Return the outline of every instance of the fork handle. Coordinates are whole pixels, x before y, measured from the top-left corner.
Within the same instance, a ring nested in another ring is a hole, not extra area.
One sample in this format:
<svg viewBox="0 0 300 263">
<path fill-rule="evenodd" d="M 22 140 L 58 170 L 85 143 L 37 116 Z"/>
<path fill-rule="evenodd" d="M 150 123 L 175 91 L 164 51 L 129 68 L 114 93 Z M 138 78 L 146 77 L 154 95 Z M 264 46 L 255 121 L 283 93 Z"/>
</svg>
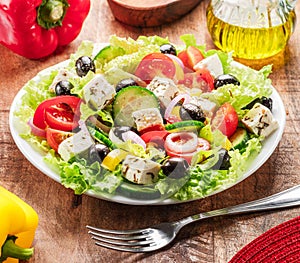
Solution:
<svg viewBox="0 0 300 263">
<path fill-rule="evenodd" d="M 300 185 L 293 187 L 286 190 L 264 198 L 238 205 L 220 209 L 210 211 L 201 213 L 187 217 L 178 221 L 178 226 L 182 227 L 190 223 L 203 219 L 208 218 L 225 215 L 246 213 L 250 212 L 254 212 L 270 210 L 274 209 L 290 207 L 300 205 Z"/>
</svg>

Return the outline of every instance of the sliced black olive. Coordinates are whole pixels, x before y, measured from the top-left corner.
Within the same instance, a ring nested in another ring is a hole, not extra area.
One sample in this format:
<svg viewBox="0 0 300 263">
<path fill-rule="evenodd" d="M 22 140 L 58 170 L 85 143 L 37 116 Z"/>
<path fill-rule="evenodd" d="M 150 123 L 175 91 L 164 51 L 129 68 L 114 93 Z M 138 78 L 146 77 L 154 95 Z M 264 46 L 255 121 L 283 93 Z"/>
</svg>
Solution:
<svg viewBox="0 0 300 263">
<path fill-rule="evenodd" d="M 260 98 L 257 98 L 250 103 L 245 107 L 243 108 L 246 109 L 251 109 L 254 105 L 255 103 L 259 103 L 263 105 L 272 111 L 273 106 L 273 102 L 272 98 L 268 98 L 264 96 Z"/>
<path fill-rule="evenodd" d="M 71 90 L 73 87 L 72 83 L 70 83 L 70 82 L 66 80 L 61 80 L 63 81 L 60 81 L 56 84 L 55 89 L 56 96 L 67 95 L 71 95 Z"/>
<path fill-rule="evenodd" d="M 177 54 L 176 48 L 171 44 L 164 44 L 160 46 L 160 52 L 164 54 L 171 54 L 176 56 Z"/>
<path fill-rule="evenodd" d="M 110 151 L 110 150 L 107 146 L 103 144 L 98 143 L 94 145 L 90 148 L 89 155 L 89 161 L 92 163 L 96 161 L 101 162 Z"/>
<path fill-rule="evenodd" d="M 195 120 L 204 122 L 206 118 L 204 113 L 201 107 L 195 104 L 191 103 L 185 103 L 187 104 L 183 104 L 180 108 L 179 113 L 182 120 Z"/>
<path fill-rule="evenodd" d="M 93 61 L 90 57 L 86 56 L 82 56 L 77 59 L 75 64 L 76 68 L 76 73 L 77 71 L 78 76 L 82 77 L 86 75 L 90 71 L 95 72 L 95 65 Z"/>
<path fill-rule="evenodd" d="M 161 167 L 162 170 L 165 175 L 171 178 L 179 179 L 180 178 L 184 177 L 185 174 L 189 166 L 188 162 L 183 158 L 177 157 L 172 157 L 165 161 Z"/>
<path fill-rule="evenodd" d="M 222 149 L 219 150 L 218 155 L 219 155 L 218 162 L 210 169 L 217 170 L 228 170 L 230 166 L 230 157 L 227 150 L 222 148 Z"/>
<path fill-rule="evenodd" d="M 223 75 L 219 75 L 219 76 L 215 78 L 214 83 L 214 88 L 216 89 L 222 86 L 229 84 L 240 85 L 240 83 L 236 77 L 230 74 L 225 74 Z"/>
<path fill-rule="evenodd" d="M 117 83 L 116 88 L 115 86 L 116 92 L 117 92 L 126 87 L 132 86 L 136 86 L 138 85 L 136 81 L 134 79 L 130 78 L 125 78 L 127 79 L 123 79 Z"/>
</svg>

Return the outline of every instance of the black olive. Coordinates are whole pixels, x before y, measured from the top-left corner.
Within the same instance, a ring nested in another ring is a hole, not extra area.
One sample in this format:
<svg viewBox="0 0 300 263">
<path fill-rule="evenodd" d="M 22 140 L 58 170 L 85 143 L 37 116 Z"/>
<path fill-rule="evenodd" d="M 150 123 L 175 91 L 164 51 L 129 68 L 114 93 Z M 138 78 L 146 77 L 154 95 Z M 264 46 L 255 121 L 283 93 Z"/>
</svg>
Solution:
<svg viewBox="0 0 300 263">
<path fill-rule="evenodd" d="M 218 161 L 211 169 L 216 170 L 228 170 L 230 166 L 230 157 L 227 150 L 222 148 L 222 149 L 219 150 L 218 153 L 219 156 Z"/>
<path fill-rule="evenodd" d="M 272 98 L 268 98 L 264 96 L 260 98 L 257 98 L 250 103 L 245 107 L 243 108 L 246 109 L 251 109 L 254 105 L 255 103 L 259 103 L 263 105 L 272 111 L 273 106 L 273 102 Z"/>
<path fill-rule="evenodd" d="M 107 146 L 103 144 L 97 143 L 90 148 L 89 153 L 89 159 L 91 163 L 96 162 L 94 161 L 102 162 L 102 161 L 105 157 L 110 151 L 110 150 Z"/>
<path fill-rule="evenodd" d="M 240 83 L 236 77 L 230 74 L 226 74 L 222 75 L 219 75 L 219 76 L 215 78 L 214 83 L 214 88 L 216 89 L 224 85 L 230 84 L 239 85 L 240 85 Z"/>
<path fill-rule="evenodd" d="M 195 120 L 204 122 L 206 118 L 204 113 L 201 107 L 195 104 L 191 103 L 185 103 L 187 104 L 183 104 L 180 108 L 179 113 L 182 120 Z"/>
<path fill-rule="evenodd" d="M 127 79 L 122 79 L 122 80 L 118 82 L 115 88 L 116 92 L 117 92 L 126 87 L 132 86 L 136 86 L 138 85 L 136 81 L 134 79 L 130 78 L 125 78 Z"/>
<path fill-rule="evenodd" d="M 176 56 L 177 55 L 176 48 L 171 44 L 164 44 L 160 46 L 160 52 L 164 54 L 171 54 Z"/>
<path fill-rule="evenodd" d="M 60 81 L 56 84 L 55 89 L 56 96 L 67 95 L 71 95 L 71 90 L 73 87 L 72 83 L 70 83 L 70 82 L 66 80 L 61 80 L 63 81 Z"/>
<path fill-rule="evenodd" d="M 189 167 L 189 165 L 187 161 L 183 158 L 177 157 L 172 157 L 165 161 L 161 167 L 162 170 L 165 175 L 171 178 L 173 178 L 177 179 L 181 178 L 185 175 L 186 171 Z"/>
<path fill-rule="evenodd" d="M 86 75 L 90 71 L 95 72 L 95 65 L 93 61 L 90 57 L 86 56 L 82 56 L 77 59 L 75 64 L 76 68 L 76 73 L 77 71 L 78 76 L 82 77 Z"/>
<path fill-rule="evenodd" d="M 122 134 L 128 131 L 132 130 L 132 128 L 128 126 L 117 126 L 113 128 L 112 131 L 116 137 L 117 135 L 117 137 L 122 140 Z"/>
</svg>

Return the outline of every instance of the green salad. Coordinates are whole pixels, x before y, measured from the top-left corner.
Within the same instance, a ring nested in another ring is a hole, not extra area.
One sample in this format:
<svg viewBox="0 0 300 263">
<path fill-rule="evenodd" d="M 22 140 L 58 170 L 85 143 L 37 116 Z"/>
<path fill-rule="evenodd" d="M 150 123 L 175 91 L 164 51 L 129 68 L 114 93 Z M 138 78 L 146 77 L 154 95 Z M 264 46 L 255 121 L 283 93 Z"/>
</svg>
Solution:
<svg viewBox="0 0 300 263">
<path fill-rule="evenodd" d="M 79 194 L 89 191 L 101 196 L 112 196 L 119 195 L 134 199 L 157 200 L 168 198 L 185 201 L 204 197 L 231 185 L 243 176 L 251 162 L 261 150 L 263 140 L 279 127 L 272 114 L 272 89 L 271 81 L 268 77 L 271 72 L 271 66 L 266 66 L 258 71 L 234 62 L 231 55 L 217 50 L 206 50 L 205 45 L 198 45 L 193 35 L 184 35 L 180 37 L 182 44 L 177 45 L 164 38 L 157 36 L 141 36 L 136 40 L 111 35 L 108 45 L 99 45 L 85 40 L 68 61 L 58 64 L 46 72 L 41 72 L 36 79 L 30 80 L 25 86 L 20 105 L 14 114 L 24 128 L 21 137 L 43 153 L 45 163 L 59 175 L 61 184 Z"/>
</svg>

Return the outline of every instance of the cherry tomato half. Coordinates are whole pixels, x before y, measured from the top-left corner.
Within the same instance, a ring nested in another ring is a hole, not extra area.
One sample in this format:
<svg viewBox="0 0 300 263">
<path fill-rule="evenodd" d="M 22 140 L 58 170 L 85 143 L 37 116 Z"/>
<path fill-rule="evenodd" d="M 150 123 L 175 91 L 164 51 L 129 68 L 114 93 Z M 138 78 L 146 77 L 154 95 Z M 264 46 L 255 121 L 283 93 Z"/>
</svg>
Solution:
<svg viewBox="0 0 300 263">
<path fill-rule="evenodd" d="M 189 73 L 185 73 L 184 78 L 183 80 L 179 80 L 178 83 L 181 84 L 182 84 L 189 88 L 198 88 L 202 90 L 202 92 L 209 92 L 213 90 L 214 88 L 214 79 L 210 73 L 207 69 L 200 69 L 202 70 L 198 70 L 195 72 Z"/>
<path fill-rule="evenodd" d="M 161 53 L 152 53 L 147 55 L 141 60 L 135 72 L 135 75 L 147 83 L 150 83 L 152 79 L 156 76 L 166 77 L 172 79 L 174 78 L 176 72 L 176 68 L 174 63 L 172 59 L 166 55 Z"/>
<path fill-rule="evenodd" d="M 188 61 L 188 57 L 187 52 L 188 51 L 184 50 L 180 52 L 179 52 L 177 56 L 182 62 L 184 66 L 184 70 L 185 74 L 187 72 L 192 72 L 193 70 L 190 66 Z"/>
<path fill-rule="evenodd" d="M 64 140 L 73 135 L 73 133 L 69 132 L 65 132 L 63 131 L 50 128 L 47 128 L 46 131 L 46 136 L 47 142 L 51 148 L 55 150 L 57 153 L 59 145 L 63 140 Z"/>
<path fill-rule="evenodd" d="M 204 59 L 204 57 L 200 50 L 197 48 L 193 46 L 190 46 L 186 49 L 187 53 L 189 66 L 193 69 L 195 65 L 199 62 Z"/>
<path fill-rule="evenodd" d="M 234 108 L 230 103 L 226 102 L 217 110 L 215 115 L 212 120 L 212 129 L 219 129 L 222 133 L 228 137 L 232 136 L 235 131 L 236 131 L 238 124 L 238 116 Z"/>
<path fill-rule="evenodd" d="M 70 131 L 74 128 L 78 126 L 79 107 L 81 99 L 77 97 L 68 95 L 62 95 L 64 96 L 59 96 L 48 99 L 42 102 L 37 108 L 34 114 L 33 119 L 33 124 L 41 129 L 45 129 L 48 127 L 64 131 Z"/>
<path fill-rule="evenodd" d="M 186 67 L 191 70 L 193 70 L 193 67 L 199 62 L 204 59 L 204 57 L 200 50 L 197 48 L 193 46 L 189 46 L 186 50 L 181 51 L 178 55 L 178 56 L 182 61 L 185 67 Z"/>
</svg>

